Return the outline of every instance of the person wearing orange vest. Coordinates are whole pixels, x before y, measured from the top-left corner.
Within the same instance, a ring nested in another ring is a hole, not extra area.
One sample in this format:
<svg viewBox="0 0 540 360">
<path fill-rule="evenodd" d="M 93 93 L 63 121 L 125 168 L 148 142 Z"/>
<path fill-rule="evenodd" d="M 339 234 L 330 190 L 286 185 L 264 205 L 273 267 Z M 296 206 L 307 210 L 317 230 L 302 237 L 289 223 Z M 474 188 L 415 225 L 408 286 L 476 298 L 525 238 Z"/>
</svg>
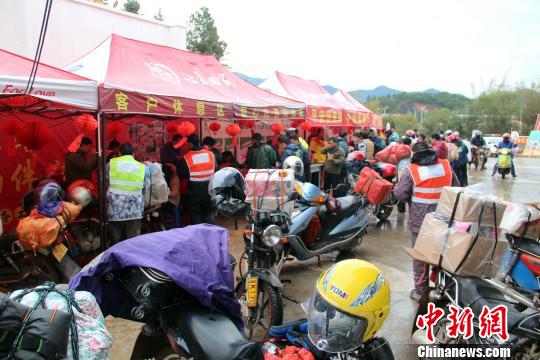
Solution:
<svg viewBox="0 0 540 360">
<path fill-rule="evenodd" d="M 438 159 L 437 152 L 433 150 L 429 144 L 425 142 L 418 142 L 412 146 L 413 156 L 411 162 L 403 172 L 394 190 L 395 195 L 398 201 L 409 202 L 409 220 L 408 222 L 412 237 L 412 245 L 414 245 L 421 226 L 426 214 L 435 211 L 443 189 L 446 186 L 460 186 L 459 180 L 452 169 L 448 160 L 444 159 Z M 411 298 L 418 301 L 422 294 L 427 288 L 429 284 L 429 267 L 427 264 L 417 260 L 413 260 L 413 267 L 415 287 L 410 294 Z"/>
<path fill-rule="evenodd" d="M 213 223 L 213 210 L 208 190 L 209 181 L 216 169 L 217 163 L 213 152 L 200 146 L 200 139 L 196 134 L 190 134 L 186 140 L 194 147 L 184 156 L 180 163 L 179 175 L 181 182 L 181 191 L 182 201 L 185 205 L 185 209 L 191 214 L 190 224 Z"/>
</svg>

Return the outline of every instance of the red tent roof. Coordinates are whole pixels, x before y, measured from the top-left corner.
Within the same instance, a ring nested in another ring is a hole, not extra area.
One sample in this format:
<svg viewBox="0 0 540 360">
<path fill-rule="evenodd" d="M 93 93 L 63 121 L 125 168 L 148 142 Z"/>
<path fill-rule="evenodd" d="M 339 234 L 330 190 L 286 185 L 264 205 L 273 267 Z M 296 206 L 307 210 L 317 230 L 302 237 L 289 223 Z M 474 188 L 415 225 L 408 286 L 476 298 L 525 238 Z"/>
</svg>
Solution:
<svg viewBox="0 0 540 360">
<path fill-rule="evenodd" d="M 299 101 L 305 102 L 307 106 L 307 119 L 311 125 L 318 126 L 343 126 L 350 125 L 349 119 L 353 119 L 359 117 L 362 113 L 356 107 L 345 101 L 341 101 L 336 99 L 323 88 L 317 81 L 304 79 L 296 76 L 289 75 L 276 71 L 274 75 L 258 86 L 262 88 L 266 89 L 280 95 L 292 98 Z"/>
<path fill-rule="evenodd" d="M 90 109 L 97 109 L 97 83 L 86 78 L 40 63 L 38 67 L 37 72 L 33 86 L 29 94 L 35 97 L 55 102 L 57 104 L 69 105 L 74 107 Z M 33 65 L 33 60 L 18 55 L 4 50 L 0 50 L 0 98 L 5 97 L 0 102 L 6 104 L 12 105 L 13 101 L 11 100 L 13 95 L 24 94 Z M 29 103 L 24 100 L 23 103 Z"/>
<path fill-rule="evenodd" d="M 352 126 L 359 127 L 374 127 L 374 113 L 359 102 L 346 92 L 340 89 L 338 89 L 332 96 L 335 101 L 339 102 L 342 106 L 351 111 L 347 115 L 347 123 Z"/>
<path fill-rule="evenodd" d="M 303 103 L 281 97 L 262 90 L 241 79 L 228 70 L 212 56 L 193 53 L 173 48 L 125 38 L 113 34 L 95 49 L 65 69 L 96 80 L 101 84 L 99 91 L 101 110 L 107 112 L 157 114 L 184 117 L 268 119 L 304 118 L 305 107 Z"/>
</svg>

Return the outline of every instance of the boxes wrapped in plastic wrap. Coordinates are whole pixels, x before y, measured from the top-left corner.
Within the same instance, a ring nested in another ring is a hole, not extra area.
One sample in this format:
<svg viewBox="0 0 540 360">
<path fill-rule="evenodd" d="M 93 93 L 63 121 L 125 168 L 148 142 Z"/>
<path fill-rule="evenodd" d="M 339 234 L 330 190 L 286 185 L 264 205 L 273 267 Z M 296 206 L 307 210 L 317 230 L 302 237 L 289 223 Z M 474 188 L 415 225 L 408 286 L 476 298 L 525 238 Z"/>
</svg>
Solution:
<svg viewBox="0 0 540 360">
<path fill-rule="evenodd" d="M 54 292 L 49 293 L 44 300 L 45 309 L 54 309 L 69 312 L 69 307 L 72 307 L 76 322 L 77 328 L 77 337 L 79 349 L 79 359 L 105 360 L 110 358 L 110 350 L 112 346 L 112 337 L 106 328 L 104 318 L 99 306 L 96 301 L 95 297 L 90 293 L 85 291 L 78 291 L 73 293 L 74 300 L 82 311 L 81 312 L 67 302 L 63 296 Z M 33 306 L 38 300 L 40 295 L 38 291 L 32 291 L 25 295 L 19 301 L 26 306 Z M 67 359 L 73 359 L 73 355 L 71 341 L 68 341 Z M 18 290 L 9 295 L 12 298 L 17 298 L 24 290 Z M 39 289 L 39 286 L 34 289 Z"/>
<path fill-rule="evenodd" d="M 270 197 L 283 197 L 285 199 L 291 194 L 294 189 L 294 185 L 295 179 L 293 169 L 250 169 L 245 178 L 246 184 L 246 189 L 245 193 L 247 197 L 259 196 Z"/>
<path fill-rule="evenodd" d="M 482 193 L 478 190 L 482 188 L 475 185 L 471 187 L 445 187 L 441 193 L 441 197 L 437 206 L 436 212 L 448 218 L 452 217 L 456 220 L 466 222 L 478 222 L 481 214 L 481 221 L 493 223 L 494 216 L 496 215 L 497 223 L 497 228 L 500 223 L 507 205 L 498 197 Z M 489 206 L 484 206 L 485 203 L 489 203 Z"/>
<path fill-rule="evenodd" d="M 287 202 L 289 195 L 293 192 L 294 188 L 295 179 L 293 170 L 289 169 L 251 169 L 246 176 L 246 202 L 251 204 L 252 209 L 266 210 L 270 211 L 275 210 L 281 205 L 281 209 L 285 212 L 291 214 L 294 207 L 294 201 Z"/>
<path fill-rule="evenodd" d="M 507 205 L 507 206 L 501 222 L 500 227 L 504 232 L 515 236 L 531 238 L 532 239 L 540 239 L 540 203 L 521 204 L 511 203 Z"/>
<path fill-rule="evenodd" d="M 451 226 L 449 226 L 450 219 L 436 212 L 427 214 L 420 230 L 414 247 L 405 249 L 413 258 L 435 265 L 440 265 L 443 269 L 461 276 L 471 276 L 491 278 L 496 275 L 498 265 L 508 246 L 507 240 L 499 234 L 497 229 L 494 225 L 494 220 L 490 223 L 453 221 Z"/>
</svg>

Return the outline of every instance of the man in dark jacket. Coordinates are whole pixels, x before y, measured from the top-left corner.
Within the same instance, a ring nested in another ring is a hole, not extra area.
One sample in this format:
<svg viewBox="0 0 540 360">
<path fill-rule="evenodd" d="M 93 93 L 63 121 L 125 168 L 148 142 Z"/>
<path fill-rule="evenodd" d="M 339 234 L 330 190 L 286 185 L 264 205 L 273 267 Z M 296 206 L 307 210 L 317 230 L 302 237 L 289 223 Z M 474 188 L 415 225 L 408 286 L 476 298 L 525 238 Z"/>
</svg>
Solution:
<svg viewBox="0 0 540 360">
<path fill-rule="evenodd" d="M 327 155 L 324 167 L 325 174 L 324 181 L 324 190 L 335 189 L 339 184 L 344 183 L 345 178 L 343 175 L 342 169 L 345 165 L 346 156 L 343 150 L 338 144 L 338 139 L 334 137 L 329 139 L 328 146 L 322 149 L 322 153 Z"/>
<path fill-rule="evenodd" d="M 97 158 L 96 154 L 90 154 L 92 150 L 92 140 L 87 137 L 83 137 L 80 145 L 78 149 L 75 153 L 70 153 L 66 154 L 65 163 L 65 176 L 67 185 L 68 185 L 75 181 L 80 179 L 91 180 L 91 173 L 97 166 Z"/>
<path fill-rule="evenodd" d="M 462 186 L 468 186 L 467 168 L 468 162 L 468 157 L 467 155 L 469 151 L 467 147 L 460 138 L 459 132 L 455 132 L 451 135 L 452 139 L 451 141 L 458 149 L 458 159 L 453 161 L 452 162 L 452 167 L 458 178 Z"/>
<path fill-rule="evenodd" d="M 281 157 L 280 162 L 283 164 L 285 160 L 290 156 L 295 156 L 301 159 L 303 164 L 304 169 L 304 173 L 302 177 L 301 181 L 309 181 L 311 173 L 310 160 L 308 152 L 302 148 L 299 142 L 299 137 L 294 134 L 288 136 L 289 142 L 284 151 Z"/>
<path fill-rule="evenodd" d="M 347 135 L 347 132 L 340 132 L 338 139 L 337 137 L 338 143 L 338 144 L 345 154 L 345 156 L 347 156 L 349 152 L 349 147 L 347 141 L 345 140 Z"/>
<path fill-rule="evenodd" d="M 175 134 L 171 139 L 171 140 L 163 145 L 160 150 L 160 160 L 161 164 L 165 164 L 169 163 L 174 165 L 177 170 L 177 175 L 179 175 L 179 171 L 180 161 L 179 163 L 180 155 L 180 148 L 178 145 L 182 137 L 178 134 Z"/>
<path fill-rule="evenodd" d="M 376 129 L 372 127 L 369 131 L 369 138 L 374 144 L 374 154 L 375 154 L 385 148 L 386 146 L 385 142 L 378 136 L 377 137 Z"/>
<path fill-rule="evenodd" d="M 451 169 L 447 159 L 438 159 L 437 153 L 425 142 L 418 142 L 412 147 L 413 155 L 411 159 L 411 164 L 404 170 L 394 191 L 396 198 L 400 201 L 404 201 L 409 203 L 409 220 L 408 222 L 412 240 L 413 247 L 426 214 L 435 211 L 443 186 L 459 186 L 459 180 Z M 427 289 L 429 282 L 429 268 L 427 264 L 417 260 L 413 260 L 413 266 L 415 287 L 410 294 L 413 299 L 418 301 L 423 292 Z M 438 198 L 434 199 L 432 194 L 438 194 Z M 418 170 L 422 167 L 422 171 Z M 418 175 L 422 172 L 422 176 Z"/>
<path fill-rule="evenodd" d="M 255 133 L 252 137 L 252 145 L 248 149 L 245 164 L 248 168 L 253 169 L 266 169 L 275 168 L 277 160 L 277 156 L 276 153 L 272 147 L 262 141 L 263 139 L 261 134 Z"/>
<path fill-rule="evenodd" d="M 202 146 L 213 153 L 216 161 L 219 165 L 222 161 L 222 156 L 221 152 L 216 146 L 216 140 L 212 137 L 208 136 L 204 138 L 202 142 Z"/>
</svg>

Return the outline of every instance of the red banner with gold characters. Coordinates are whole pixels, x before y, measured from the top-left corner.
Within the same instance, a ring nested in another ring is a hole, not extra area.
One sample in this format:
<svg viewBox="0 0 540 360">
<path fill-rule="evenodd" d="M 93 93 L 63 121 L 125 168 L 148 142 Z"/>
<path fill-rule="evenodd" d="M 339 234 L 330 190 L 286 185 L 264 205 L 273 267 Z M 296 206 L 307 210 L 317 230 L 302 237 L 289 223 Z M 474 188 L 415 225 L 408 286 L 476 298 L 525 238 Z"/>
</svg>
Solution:
<svg viewBox="0 0 540 360">
<path fill-rule="evenodd" d="M 233 105 L 234 110 L 234 114 L 235 118 L 239 119 L 266 120 L 281 120 L 304 119 L 306 115 L 304 107 L 297 109 L 292 109 L 284 107 L 279 106 L 259 107 L 254 107 L 239 105 Z"/>
</svg>

